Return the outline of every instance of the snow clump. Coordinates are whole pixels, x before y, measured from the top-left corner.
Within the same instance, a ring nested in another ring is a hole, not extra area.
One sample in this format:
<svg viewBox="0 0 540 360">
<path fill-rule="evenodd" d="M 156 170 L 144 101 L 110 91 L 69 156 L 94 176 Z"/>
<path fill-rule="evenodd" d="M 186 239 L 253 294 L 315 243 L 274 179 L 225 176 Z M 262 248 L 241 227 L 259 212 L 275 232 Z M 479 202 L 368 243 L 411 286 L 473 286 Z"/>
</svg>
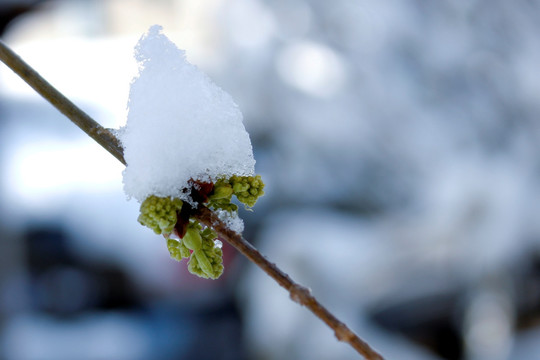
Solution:
<svg viewBox="0 0 540 360">
<path fill-rule="evenodd" d="M 129 96 L 127 125 L 120 130 L 120 139 L 124 148 L 124 154 L 127 166 L 123 174 L 124 190 L 128 197 L 133 197 L 141 202 L 150 195 L 179 198 L 190 202 L 189 193 L 182 190 L 188 188 L 190 179 L 215 182 L 217 178 L 235 176 L 253 176 L 255 163 L 251 143 L 242 121 L 242 114 L 230 95 L 213 83 L 207 75 L 186 60 L 185 51 L 181 50 L 163 34 L 161 26 L 154 25 L 141 38 L 135 48 L 135 57 L 139 65 L 139 74 L 132 82 Z"/>
</svg>

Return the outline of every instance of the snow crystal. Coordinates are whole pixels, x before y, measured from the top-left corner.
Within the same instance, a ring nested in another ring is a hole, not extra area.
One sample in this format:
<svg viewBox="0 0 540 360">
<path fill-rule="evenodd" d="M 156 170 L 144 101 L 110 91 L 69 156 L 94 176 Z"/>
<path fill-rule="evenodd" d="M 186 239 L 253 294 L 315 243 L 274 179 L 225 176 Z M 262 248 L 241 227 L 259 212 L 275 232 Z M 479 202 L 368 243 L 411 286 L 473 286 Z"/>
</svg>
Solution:
<svg viewBox="0 0 540 360">
<path fill-rule="evenodd" d="M 142 202 L 149 195 L 177 197 L 189 201 L 188 195 L 181 190 L 186 188 L 190 179 L 213 181 L 220 176 L 229 177 L 233 175 L 253 176 L 255 162 L 249 137 L 242 122 L 242 114 L 230 96 L 216 85 L 199 69 L 186 61 L 185 51 L 179 49 L 162 32 L 161 26 L 154 25 L 141 38 L 135 48 L 135 57 L 139 65 L 139 75 L 131 83 L 127 123 L 120 133 L 127 166 L 124 172 L 124 192 Z"/>
<path fill-rule="evenodd" d="M 218 216 L 218 217 L 227 227 L 227 228 L 240 234 L 242 233 L 244 229 L 244 225 L 243 220 L 239 217 L 238 216 L 237 212 L 231 212 L 223 210 L 217 210 L 216 212 Z"/>
</svg>

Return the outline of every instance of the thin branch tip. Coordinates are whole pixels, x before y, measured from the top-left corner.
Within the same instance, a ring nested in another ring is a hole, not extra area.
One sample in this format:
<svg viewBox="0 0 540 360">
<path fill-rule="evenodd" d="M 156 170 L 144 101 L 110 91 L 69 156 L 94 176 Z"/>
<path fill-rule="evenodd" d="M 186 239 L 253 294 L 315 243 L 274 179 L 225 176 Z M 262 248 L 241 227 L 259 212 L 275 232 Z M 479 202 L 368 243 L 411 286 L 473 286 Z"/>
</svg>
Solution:
<svg viewBox="0 0 540 360">
<path fill-rule="evenodd" d="M 103 127 L 68 99 L 48 82 L 36 71 L 21 58 L 0 39 L 0 60 L 4 63 L 39 94 L 94 140 L 125 165 L 126 164 L 123 153 L 123 149 L 117 137 L 109 130 Z"/>
</svg>

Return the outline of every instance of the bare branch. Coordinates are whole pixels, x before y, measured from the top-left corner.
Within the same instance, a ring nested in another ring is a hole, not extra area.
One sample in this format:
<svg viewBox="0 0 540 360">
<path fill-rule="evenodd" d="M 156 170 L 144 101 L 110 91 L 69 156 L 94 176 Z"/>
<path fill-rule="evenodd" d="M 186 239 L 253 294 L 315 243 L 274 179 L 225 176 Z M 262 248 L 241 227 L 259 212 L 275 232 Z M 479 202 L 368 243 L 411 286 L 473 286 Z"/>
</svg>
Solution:
<svg viewBox="0 0 540 360">
<path fill-rule="evenodd" d="M 383 357 L 374 350 L 328 310 L 313 296 L 308 288 L 294 282 L 289 276 L 268 260 L 254 247 L 239 234 L 231 230 L 220 220 L 216 214 L 206 207 L 202 206 L 197 211 L 195 215 L 200 222 L 213 228 L 223 240 L 228 242 L 252 262 L 258 266 L 289 292 L 292 300 L 306 307 L 329 326 L 333 330 L 338 340 L 348 343 L 360 354 L 368 360 L 383 360 Z M 86 133 L 114 156 L 122 163 L 126 165 L 120 141 L 108 129 L 104 128 L 75 105 L 45 80 L 6 45 L 0 40 L 0 59 L 35 90 Z"/>
<path fill-rule="evenodd" d="M 27 64 L 0 39 L 0 59 L 12 70 L 34 89 L 38 93 L 54 106 L 93 139 L 125 165 L 125 160 L 123 154 L 123 150 L 117 138 L 107 129 L 103 127 L 84 112 L 63 95 L 38 74 L 34 69 Z"/>
<path fill-rule="evenodd" d="M 289 276 L 268 260 L 253 246 L 248 242 L 239 234 L 229 229 L 218 217 L 215 213 L 205 207 L 201 207 L 195 217 L 202 223 L 212 228 L 218 233 L 221 238 L 225 240 L 274 279 L 277 283 L 288 291 L 292 300 L 306 307 L 329 326 L 333 329 L 338 340 L 348 343 L 359 353 L 369 360 L 381 360 L 384 358 L 374 350 L 343 323 L 336 318 L 333 314 L 322 305 L 318 301 L 311 293 L 309 289 L 293 281 Z"/>
</svg>

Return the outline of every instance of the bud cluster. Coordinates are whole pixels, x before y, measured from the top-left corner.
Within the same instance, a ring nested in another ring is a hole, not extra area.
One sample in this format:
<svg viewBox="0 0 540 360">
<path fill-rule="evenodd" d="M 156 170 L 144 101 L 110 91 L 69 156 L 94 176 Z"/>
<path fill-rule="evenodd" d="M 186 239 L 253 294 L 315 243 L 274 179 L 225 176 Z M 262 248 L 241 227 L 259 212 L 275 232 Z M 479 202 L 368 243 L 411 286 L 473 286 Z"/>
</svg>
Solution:
<svg viewBox="0 0 540 360">
<path fill-rule="evenodd" d="M 168 250 L 172 259 L 179 261 L 189 257 L 188 270 L 192 273 L 204 278 L 216 279 L 223 273 L 223 252 L 217 241 L 217 233 L 209 227 L 204 227 L 190 215 L 195 209 L 189 204 L 177 198 L 159 197 L 151 195 L 142 202 L 138 220 L 141 224 L 150 228 L 157 234 L 161 234 L 166 238 Z M 204 199 L 204 205 L 213 210 L 225 210 L 232 214 L 237 212 L 238 206 L 231 202 L 233 195 L 248 208 L 253 207 L 259 197 L 263 195 L 264 184 L 260 176 L 235 176 L 228 178 L 221 178 L 214 183 L 206 183 L 194 182 L 191 190 L 192 194 L 196 194 L 198 199 Z M 174 234 L 175 238 L 170 237 Z"/>
</svg>

